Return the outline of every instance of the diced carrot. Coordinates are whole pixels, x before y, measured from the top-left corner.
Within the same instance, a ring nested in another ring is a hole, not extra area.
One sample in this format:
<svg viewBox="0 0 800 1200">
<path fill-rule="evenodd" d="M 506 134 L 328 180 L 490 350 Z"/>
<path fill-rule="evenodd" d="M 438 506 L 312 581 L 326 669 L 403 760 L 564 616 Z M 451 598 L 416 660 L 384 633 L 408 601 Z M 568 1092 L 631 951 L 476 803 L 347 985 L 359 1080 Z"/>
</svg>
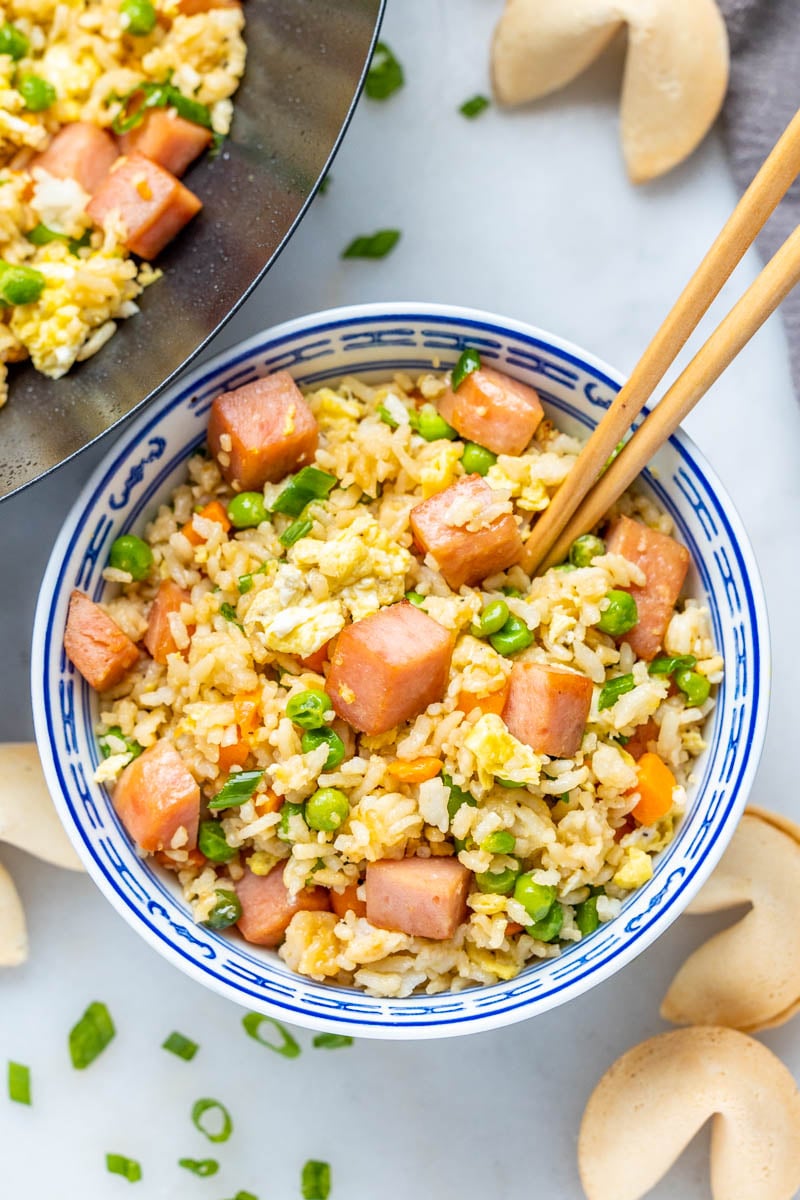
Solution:
<svg viewBox="0 0 800 1200">
<path fill-rule="evenodd" d="M 231 523 L 229 519 L 225 508 L 219 500 L 212 500 L 201 509 L 196 515 L 221 525 L 224 531 L 228 532 L 231 527 Z M 199 545 L 205 540 L 195 528 L 192 519 L 182 527 L 182 534 L 194 545 Z"/>
<path fill-rule="evenodd" d="M 424 756 L 410 761 L 395 761 L 388 768 L 389 772 L 402 783 L 421 783 L 436 777 L 442 769 L 444 764 L 439 758 Z"/>
<path fill-rule="evenodd" d="M 190 594 L 181 588 L 170 578 L 161 582 L 148 614 L 148 626 L 143 640 L 146 648 L 155 662 L 166 666 L 170 654 L 178 653 L 178 647 L 173 636 L 170 624 L 170 616 L 179 612 L 182 605 L 190 600 Z"/>
<path fill-rule="evenodd" d="M 484 696 L 480 696 L 465 690 L 460 691 L 456 704 L 457 708 L 467 715 L 476 707 L 480 709 L 482 713 L 501 715 L 505 706 L 508 692 L 508 682 L 500 690 Z"/>
<path fill-rule="evenodd" d="M 524 927 L 516 922 L 508 922 L 506 926 L 506 936 L 513 936 L 523 931 Z"/>
<path fill-rule="evenodd" d="M 640 798 L 631 815 L 641 824 L 650 825 L 662 818 L 670 811 L 673 805 L 673 792 L 678 783 L 670 769 L 657 754 L 648 751 L 639 760 L 637 766 L 638 781 L 636 789 Z"/>
<path fill-rule="evenodd" d="M 260 719 L 261 691 L 256 690 L 250 693 L 244 693 L 234 698 L 234 716 L 239 729 L 240 737 L 245 738 L 250 737 L 258 727 Z"/>
<path fill-rule="evenodd" d="M 285 801 L 285 797 L 279 796 L 271 789 L 267 788 L 263 793 L 259 793 L 256 798 L 256 805 L 259 816 L 278 811 L 283 805 Z"/>
<path fill-rule="evenodd" d="M 366 903 L 358 897 L 357 890 L 360 885 L 356 883 L 348 885 L 341 894 L 331 888 L 330 895 L 331 906 L 334 912 L 341 920 L 351 911 L 358 917 L 366 917 Z"/>
<path fill-rule="evenodd" d="M 250 753 L 250 745 L 247 740 L 241 739 L 234 743 L 219 748 L 218 765 L 221 772 L 227 774 L 234 766 L 243 767 Z"/>
</svg>

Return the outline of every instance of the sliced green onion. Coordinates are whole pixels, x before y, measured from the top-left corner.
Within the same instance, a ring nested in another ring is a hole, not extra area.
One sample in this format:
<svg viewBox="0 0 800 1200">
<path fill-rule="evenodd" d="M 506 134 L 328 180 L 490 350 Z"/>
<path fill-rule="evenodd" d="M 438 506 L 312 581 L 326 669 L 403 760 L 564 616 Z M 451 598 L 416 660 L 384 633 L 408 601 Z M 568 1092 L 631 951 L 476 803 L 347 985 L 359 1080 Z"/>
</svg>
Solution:
<svg viewBox="0 0 800 1200">
<path fill-rule="evenodd" d="M 237 584 L 240 594 L 246 594 L 253 588 L 253 581 L 252 574 L 248 573 L 241 575 L 238 579 L 238 584 Z"/>
<path fill-rule="evenodd" d="M 200 822 L 198 837 L 198 847 L 201 853 L 212 862 L 224 864 L 230 861 L 237 853 L 237 849 L 228 844 L 223 830 L 217 820 L 205 820 Z"/>
<path fill-rule="evenodd" d="M 677 671 L 685 669 L 693 669 L 696 665 L 696 657 L 692 654 L 682 656 L 664 656 L 655 658 L 648 667 L 649 674 L 659 676 L 671 676 Z"/>
<path fill-rule="evenodd" d="M 218 810 L 242 805 L 251 798 L 264 774 L 263 770 L 241 771 L 231 775 L 221 789 L 208 804 L 209 810 Z"/>
<path fill-rule="evenodd" d="M 46 284 L 45 276 L 37 269 L 22 265 L 12 265 L 0 259 L 0 303 L 11 305 L 20 305 L 34 302 L 38 300 Z"/>
<path fill-rule="evenodd" d="M 172 107 L 183 118 L 209 129 L 213 127 L 209 108 L 195 100 L 185 96 L 175 87 L 168 82 L 160 83 L 142 80 L 123 96 L 111 95 L 108 100 L 121 100 L 121 107 L 112 124 L 112 131 L 119 135 L 129 132 L 141 123 L 148 109 Z"/>
<path fill-rule="evenodd" d="M 313 522 L 308 518 L 297 520 L 291 523 L 283 533 L 279 537 L 279 541 L 284 547 L 289 548 L 308 535 L 311 531 L 313 527 Z"/>
<path fill-rule="evenodd" d="M 379 405 L 377 409 L 378 415 L 383 423 L 387 424 L 390 428 L 395 429 L 399 428 L 399 423 L 384 405 Z"/>
<path fill-rule="evenodd" d="M 30 1106 L 32 1102 L 31 1097 L 31 1083 L 29 1067 L 9 1060 L 8 1065 L 8 1093 L 10 1101 Z"/>
<path fill-rule="evenodd" d="M 504 788 L 513 790 L 527 788 L 527 783 L 503 778 L 496 777 L 495 780 L 496 784 Z"/>
<path fill-rule="evenodd" d="M 216 1160 L 210 1159 L 199 1160 L 190 1158 L 182 1158 L 178 1160 L 178 1165 L 183 1168 L 200 1177 L 209 1177 L 215 1175 L 219 1169 L 219 1164 Z"/>
<path fill-rule="evenodd" d="M 467 376 L 481 368 L 481 359 L 478 351 L 473 348 L 468 348 L 463 351 L 451 373 L 451 388 L 455 392 Z"/>
<path fill-rule="evenodd" d="M 314 500 L 325 500 L 338 482 L 337 477 L 310 465 L 303 468 L 289 480 L 288 484 L 278 495 L 268 511 L 296 517 L 300 516 L 307 504 Z"/>
<path fill-rule="evenodd" d="M 490 105 L 490 101 L 485 95 L 477 94 L 460 104 L 459 112 L 468 119 L 473 119 L 485 111 Z"/>
<path fill-rule="evenodd" d="M 364 87 L 367 97 L 376 100 L 386 100 L 404 85 L 404 73 L 401 64 L 385 42 L 377 42 L 367 74 Z"/>
<path fill-rule="evenodd" d="M 239 624 L 235 607 L 230 602 L 223 602 L 220 606 L 219 610 L 220 614 L 227 620 L 235 624 Z"/>
<path fill-rule="evenodd" d="M 354 238 L 342 253 L 341 258 L 383 259 L 392 251 L 402 236 L 398 229 L 382 229 L 371 235 L 361 235 Z"/>
<path fill-rule="evenodd" d="M 113 1039 L 116 1031 L 107 1006 L 101 1002 L 92 1002 L 69 1034 L 69 1048 L 72 1064 L 77 1069 L 84 1069 L 91 1065 Z"/>
<path fill-rule="evenodd" d="M 131 754 L 133 759 L 143 753 L 143 747 L 137 741 L 130 737 L 123 735 L 121 728 L 118 726 L 113 726 L 106 731 L 98 740 L 103 759 L 110 757 L 113 752 L 109 739 L 118 740 L 124 743 L 125 752 Z"/>
<path fill-rule="evenodd" d="M 213 1143 L 223 1143 L 229 1139 L 233 1130 L 233 1124 L 231 1116 L 225 1106 L 219 1101 L 209 1098 L 202 1098 L 195 1102 L 191 1111 L 191 1119 L 198 1131 L 202 1133 Z M 212 1122 L 204 1119 L 207 1114 L 212 1114 Z M 217 1123 L 220 1127 L 215 1130 Z"/>
<path fill-rule="evenodd" d="M 299 1056 L 301 1052 L 301 1047 L 289 1031 L 277 1021 L 272 1018 L 251 1011 L 242 1020 L 242 1024 L 248 1035 L 262 1045 L 287 1058 L 293 1059 Z M 265 1023 L 273 1027 L 277 1031 L 279 1039 L 277 1043 L 268 1039 L 261 1034 L 261 1028 Z"/>
<path fill-rule="evenodd" d="M 451 822 L 460 808 L 465 804 L 471 807 L 477 807 L 478 802 L 473 795 L 454 784 L 452 778 L 448 775 L 442 772 L 441 777 L 443 782 L 449 789 L 450 794 L 447 803 L 448 815 Z"/>
<path fill-rule="evenodd" d="M 634 689 L 635 685 L 633 674 L 627 673 L 616 677 L 606 682 L 600 692 L 598 703 L 598 711 L 612 707 L 620 697 Z"/>
<path fill-rule="evenodd" d="M 315 1048 L 330 1049 L 335 1049 L 348 1047 L 353 1045 L 354 1039 L 346 1035 L 327 1033 L 322 1033 L 313 1037 L 313 1045 Z"/>
<path fill-rule="evenodd" d="M 120 1175 L 132 1183 L 140 1181 L 142 1177 L 142 1169 L 138 1162 L 123 1155 L 108 1153 L 106 1156 L 106 1166 L 109 1173 Z"/>
<path fill-rule="evenodd" d="M 412 590 L 406 593 L 404 598 L 417 607 L 424 610 L 424 606 L 426 597 L 420 593 Z"/>
<path fill-rule="evenodd" d="M 290 823 L 292 818 L 297 816 L 304 817 L 305 808 L 303 804 L 297 804 L 289 801 L 285 801 L 280 810 L 280 819 L 278 827 L 277 837 L 282 841 L 291 843 L 292 839 L 290 835 Z"/>
<path fill-rule="evenodd" d="M 301 1176 L 301 1189 L 303 1200 L 328 1200 L 331 1186 L 331 1169 L 328 1163 L 309 1159 L 303 1166 Z"/>
<path fill-rule="evenodd" d="M 72 255 L 76 255 L 79 249 L 84 248 L 90 245 L 91 233 L 88 229 L 77 239 L 52 229 L 40 222 L 26 234 L 26 239 L 36 246 L 42 246 L 57 241 L 62 241 L 66 242 Z"/>
<path fill-rule="evenodd" d="M 162 1048 L 179 1057 L 185 1061 L 192 1061 L 199 1049 L 198 1044 L 176 1031 L 170 1034 L 162 1044 Z"/>
</svg>

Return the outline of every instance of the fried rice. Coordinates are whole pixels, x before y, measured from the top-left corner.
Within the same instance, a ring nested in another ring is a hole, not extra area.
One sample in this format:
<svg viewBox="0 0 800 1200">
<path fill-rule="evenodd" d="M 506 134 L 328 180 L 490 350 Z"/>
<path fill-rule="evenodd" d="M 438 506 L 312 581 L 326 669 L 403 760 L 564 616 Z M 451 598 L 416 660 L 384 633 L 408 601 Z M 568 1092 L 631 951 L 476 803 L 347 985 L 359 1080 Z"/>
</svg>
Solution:
<svg viewBox="0 0 800 1200">
<path fill-rule="evenodd" d="M 100 725 L 108 756 L 97 769 L 97 781 L 112 785 L 131 758 L 127 737 L 145 748 L 168 738 L 209 801 L 227 778 L 219 756 L 241 736 L 241 697 L 255 698 L 260 716 L 248 732 L 250 765 L 264 772 L 263 784 L 244 804 L 221 813 L 221 829 L 235 856 L 226 865 L 200 861 L 177 841 L 159 860 L 174 870 L 197 922 L 208 920 L 220 888 L 232 889 L 247 871 L 264 876 L 279 864 L 290 894 L 312 885 L 337 892 L 362 883 L 367 864 L 406 857 L 454 856 L 477 877 L 523 864 L 535 882 L 554 888 L 564 914 L 560 932 L 551 942 L 534 936 L 530 915 L 515 897 L 471 887 L 466 920 L 449 940 L 436 941 L 378 927 L 354 912 L 302 911 L 293 916 L 279 953 L 289 968 L 306 976 L 392 998 L 497 983 L 580 939 L 579 908 L 592 896 L 600 923 L 616 917 L 626 896 L 652 876 L 654 856 L 669 843 L 684 809 L 714 696 L 697 706 L 620 642 L 596 629 L 608 590 L 644 583 L 639 567 L 616 554 L 604 553 L 582 568 L 550 570 L 533 580 L 518 566 L 455 593 L 432 563 L 415 551 L 408 520 L 411 508 L 463 477 L 461 440 L 423 441 L 407 419 L 421 399 L 435 401 L 447 387 L 446 375 L 399 376 L 374 387 L 354 378 L 305 394 L 321 433 L 315 464 L 338 478 L 336 490 L 307 509 L 310 531 L 287 550 L 279 539 L 291 519 L 281 515 L 229 537 L 220 523 L 196 514 L 214 498 L 226 503 L 234 495 L 214 460 L 202 451 L 188 461 L 188 477 L 146 527 L 155 567 L 146 581 L 137 584 L 127 572 L 107 567 L 106 580 L 117 587 L 105 610 L 134 641 L 142 639 L 158 581 L 171 579 L 190 596 L 169 621 L 177 650 L 163 666 L 145 657 L 101 702 Z M 327 745 L 303 753 L 300 730 L 285 713 L 288 701 L 307 688 L 325 689 L 325 676 L 301 664 L 339 629 L 403 598 L 412 589 L 429 615 L 454 635 L 454 649 L 445 696 L 403 726 L 372 737 L 342 730 L 348 753 L 335 768 L 326 771 Z M 570 759 L 549 759 L 516 740 L 496 713 L 458 707 L 461 695 L 489 696 L 504 687 L 514 664 L 469 630 L 485 603 L 500 597 L 534 634 L 533 643 L 513 659 L 574 668 L 593 681 L 593 700 L 581 747 Z M 525 531 L 574 465 L 581 444 L 545 419 L 522 456 L 499 456 L 487 475 L 499 511 L 513 511 Z M 638 799 L 636 763 L 624 745 L 650 721 L 654 748 L 677 780 L 671 811 L 652 825 L 630 819 Z M 666 654 L 695 656 L 697 672 L 716 685 L 724 672 L 703 604 L 688 598 L 677 607 L 663 640 Z M 318 788 L 339 788 L 349 799 L 349 816 L 335 833 L 311 829 L 298 808 Z M 641 493 L 630 492 L 615 509 L 668 534 L 672 520 Z M 441 761 L 441 772 L 420 784 L 402 783 L 390 767 L 426 756 Z M 609 707 L 597 708 L 602 686 L 620 672 L 632 673 L 634 686 Z M 513 855 L 490 853 L 485 841 L 500 830 L 514 835 Z M 288 605 L 300 606 L 302 621 L 280 623 Z M 267 507 L 285 484 L 264 485 Z M 450 804 L 453 788 L 469 795 L 469 803 Z M 198 539 L 185 536 L 192 515 Z"/>
</svg>

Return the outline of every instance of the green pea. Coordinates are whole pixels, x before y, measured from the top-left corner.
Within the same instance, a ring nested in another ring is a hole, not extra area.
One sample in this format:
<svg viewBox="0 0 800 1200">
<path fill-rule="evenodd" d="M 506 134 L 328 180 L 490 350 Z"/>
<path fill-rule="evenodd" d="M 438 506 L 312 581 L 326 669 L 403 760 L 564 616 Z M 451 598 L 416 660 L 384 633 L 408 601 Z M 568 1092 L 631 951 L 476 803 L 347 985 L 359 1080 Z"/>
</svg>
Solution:
<svg viewBox="0 0 800 1200">
<path fill-rule="evenodd" d="M 334 729 L 326 726 L 305 731 L 301 738 L 301 748 L 304 753 L 308 753 L 326 742 L 329 747 L 329 752 L 322 770 L 330 771 L 342 762 L 346 753 L 344 742 Z"/>
<path fill-rule="evenodd" d="M 629 631 L 638 623 L 638 612 L 636 602 L 630 593 L 619 589 L 611 589 L 606 595 L 608 605 L 597 624 L 597 628 L 603 632 L 615 637 L 623 635 Z"/>
<path fill-rule="evenodd" d="M 708 699 L 710 692 L 710 684 L 707 678 L 694 670 L 684 668 L 677 671 L 674 676 L 674 680 L 677 686 L 684 694 L 691 705 L 696 706 L 702 705 Z"/>
<path fill-rule="evenodd" d="M 237 529 L 254 528 L 269 518 L 262 492 L 239 492 L 228 502 L 227 513 L 232 525 Z"/>
<path fill-rule="evenodd" d="M 405 593 L 405 599 L 419 608 L 424 609 L 424 604 L 426 597 L 421 594 L 413 590 Z"/>
<path fill-rule="evenodd" d="M 224 930 L 237 923 L 242 914 L 242 908 L 236 893 L 227 889 L 216 889 L 215 894 L 217 898 L 216 902 L 204 923 L 214 930 Z"/>
<path fill-rule="evenodd" d="M 522 598 L 523 594 L 521 590 L 510 585 L 504 585 L 500 590 L 506 597 Z"/>
<path fill-rule="evenodd" d="M 672 676 L 678 670 L 695 668 L 697 659 L 693 654 L 683 656 L 663 656 L 655 658 L 648 667 L 649 674 L 659 676 Z"/>
<path fill-rule="evenodd" d="M 330 697 L 323 691 L 319 689 L 309 689 L 296 694 L 289 699 L 286 708 L 286 714 L 293 723 L 307 730 L 314 730 L 322 728 L 325 724 L 326 715 L 332 708 Z"/>
<path fill-rule="evenodd" d="M 519 877 L 519 867 L 508 867 L 498 872 L 489 871 L 482 873 L 478 873 L 475 877 L 475 881 L 478 888 L 482 893 L 501 895 L 509 895 L 514 889 Z"/>
<path fill-rule="evenodd" d="M 14 61 L 18 61 L 29 53 L 30 45 L 29 40 L 25 34 L 13 24 L 3 23 L 0 27 L 0 54 L 7 55 Z"/>
<path fill-rule="evenodd" d="M 471 624 L 470 631 L 475 637 L 487 637 L 502 630 L 509 618 L 509 610 L 505 600 L 494 600 L 485 605 L 480 614 L 477 621 Z"/>
<path fill-rule="evenodd" d="M 594 558 L 605 554 L 606 550 L 604 541 L 595 535 L 587 534 L 579 537 L 573 542 L 569 552 L 569 561 L 576 567 L 588 567 Z"/>
<path fill-rule="evenodd" d="M 533 644 L 533 635 L 524 622 L 515 616 L 511 615 L 500 630 L 490 636 L 490 642 L 493 648 L 499 653 L 507 656 L 518 652 Z"/>
<path fill-rule="evenodd" d="M 290 830 L 290 825 L 292 818 L 299 816 L 304 817 L 304 805 L 287 801 L 281 806 L 280 813 L 280 818 L 277 835 L 280 840 L 291 843 L 293 841 Z"/>
<path fill-rule="evenodd" d="M 449 795 L 447 803 L 448 815 L 451 822 L 460 808 L 465 804 L 471 807 L 477 807 L 477 801 L 473 795 L 454 784 L 452 778 L 447 774 L 442 772 L 441 777 L 444 784 L 449 790 Z"/>
<path fill-rule="evenodd" d="M 135 36 L 145 36 L 152 32 L 156 24 L 157 16 L 155 8 L 150 0 L 122 0 L 119 7 L 122 25 L 125 32 Z"/>
<path fill-rule="evenodd" d="M 586 936 L 591 933 L 599 927 L 600 922 L 597 910 L 597 896 L 593 895 L 575 907 L 575 922 L 582 936 Z"/>
<path fill-rule="evenodd" d="M 602 711 L 614 705 L 621 696 L 631 691 L 635 686 L 634 674 L 628 673 L 613 678 L 605 683 L 600 692 L 598 702 L 598 711 Z"/>
<path fill-rule="evenodd" d="M 481 844 L 481 849 L 488 853 L 502 855 L 511 854 L 515 848 L 516 842 L 516 838 L 511 832 L 504 830 L 499 830 L 493 832 L 487 836 Z"/>
<path fill-rule="evenodd" d="M 200 823 L 198 835 L 198 847 L 208 860 L 218 863 L 227 863 L 236 855 L 236 849 L 228 844 L 220 824 L 215 820 L 205 820 Z"/>
<path fill-rule="evenodd" d="M 534 880 L 532 872 L 526 872 L 517 879 L 514 890 L 514 899 L 524 907 L 533 922 L 538 922 L 548 914 L 556 900 L 557 890 L 555 886 L 543 885 Z"/>
<path fill-rule="evenodd" d="M 473 442 L 466 442 L 462 456 L 462 465 L 466 473 L 476 473 L 482 476 L 486 475 L 491 467 L 497 462 L 497 456 L 485 447 Z"/>
<path fill-rule="evenodd" d="M 21 265 L 12 265 L 2 261 L 0 265 L 0 301 L 12 305 L 20 305 L 35 302 L 41 294 L 45 286 L 45 276 L 37 269 Z"/>
<path fill-rule="evenodd" d="M 252 574 L 248 573 L 238 577 L 238 589 L 241 594 L 246 594 L 253 588 L 253 581 Z"/>
<path fill-rule="evenodd" d="M 134 580 L 140 581 L 148 577 L 153 561 L 153 555 L 150 546 L 140 538 L 131 534 L 125 534 L 115 539 L 110 548 L 109 557 L 109 565 L 113 568 L 128 572 Z"/>
<path fill-rule="evenodd" d="M 56 99 L 56 90 L 48 81 L 39 76 L 32 74 L 22 75 L 17 84 L 17 89 L 23 99 L 26 109 L 31 112 L 40 112 L 50 108 Z"/>
<path fill-rule="evenodd" d="M 570 573 L 577 569 L 572 562 L 564 562 L 553 566 L 552 571 L 560 573 Z"/>
<path fill-rule="evenodd" d="M 443 419 L 432 405 L 424 405 L 418 413 L 417 430 L 424 439 L 429 442 L 442 439 L 453 440 L 458 438 L 458 432 Z"/>
<path fill-rule="evenodd" d="M 526 932 L 532 937 L 543 942 L 553 942 L 560 932 L 564 921 L 564 909 L 560 903 L 554 903 L 548 913 L 542 918 L 530 926 L 526 927 Z"/>
<path fill-rule="evenodd" d="M 335 788 L 322 788 L 313 793 L 306 802 L 305 811 L 306 822 L 311 829 L 322 831 L 336 831 L 348 817 L 350 810 L 350 803 L 345 793 Z"/>
</svg>

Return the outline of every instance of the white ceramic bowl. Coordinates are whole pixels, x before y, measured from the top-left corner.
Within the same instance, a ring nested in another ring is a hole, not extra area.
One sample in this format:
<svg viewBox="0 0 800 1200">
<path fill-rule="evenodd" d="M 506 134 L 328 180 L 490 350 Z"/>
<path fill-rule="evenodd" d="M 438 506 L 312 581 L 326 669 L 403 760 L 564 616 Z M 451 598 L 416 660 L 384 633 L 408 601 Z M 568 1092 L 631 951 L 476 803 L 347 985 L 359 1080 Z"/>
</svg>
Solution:
<svg viewBox="0 0 800 1200">
<path fill-rule="evenodd" d="M 396 303 L 339 309 L 298 319 L 258 335 L 202 366 L 156 400 L 110 449 L 66 519 L 43 580 L 35 620 L 32 661 L 32 689 L 36 734 L 47 779 L 65 826 L 90 874 L 118 911 L 160 953 L 197 980 L 251 1009 L 319 1030 L 386 1038 L 437 1037 L 485 1030 L 532 1016 L 575 997 L 614 973 L 652 942 L 679 914 L 716 864 L 743 810 L 762 747 L 766 725 L 769 658 L 766 608 L 753 554 L 740 521 L 718 479 L 686 436 L 678 433 L 660 452 L 646 476 L 647 487 L 676 522 L 679 537 L 691 550 L 694 566 L 687 587 L 710 607 L 715 641 L 726 659 L 726 673 L 686 815 L 672 844 L 658 857 L 652 879 L 629 897 L 618 917 L 553 959 L 531 966 L 510 982 L 461 992 L 392 1000 L 319 984 L 290 973 L 276 954 L 195 925 L 171 877 L 138 857 L 115 814 L 106 789 L 91 782 L 99 754 L 93 731 L 98 709 L 96 696 L 64 657 L 62 643 L 69 593 L 77 586 L 98 600 L 107 592 L 101 574 L 112 539 L 126 531 L 141 531 L 154 509 L 184 477 L 186 459 L 204 439 L 208 408 L 215 395 L 277 368 L 288 368 L 302 387 L 320 385 L 349 373 L 374 380 L 397 372 L 451 367 L 465 346 L 477 346 L 483 358 L 536 387 L 554 419 L 570 431 L 588 434 L 620 386 L 620 375 L 571 344 L 526 325 L 480 312 L 426 304 Z"/>
</svg>

